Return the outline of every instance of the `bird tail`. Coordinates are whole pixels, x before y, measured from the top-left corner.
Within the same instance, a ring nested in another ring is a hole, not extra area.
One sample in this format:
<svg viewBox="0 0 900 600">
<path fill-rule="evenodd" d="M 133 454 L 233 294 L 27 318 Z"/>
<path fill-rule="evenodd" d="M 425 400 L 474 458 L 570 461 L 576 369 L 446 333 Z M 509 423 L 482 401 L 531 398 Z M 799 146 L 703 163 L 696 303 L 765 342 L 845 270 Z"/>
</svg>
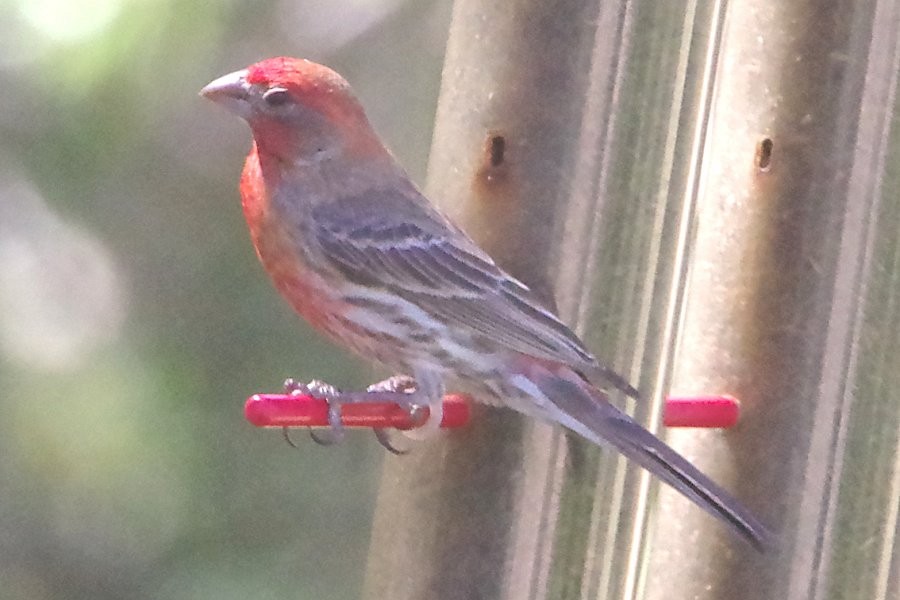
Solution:
<svg viewBox="0 0 900 600">
<path fill-rule="evenodd" d="M 583 380 L 574 372 L 565 367 L 555 368 L 544 365 L 531 365 L 526 376 L 551 405 L 545 407 L 551 418 L 584 437 L 600 445 L 610 445 L 675 489 L 705 510 L 725 522 L 760 551 L 770 545 L 771 536 L 766 527 L 734 498 L 666 444 L 608 402 L 606 394 Z"/>
</svg>

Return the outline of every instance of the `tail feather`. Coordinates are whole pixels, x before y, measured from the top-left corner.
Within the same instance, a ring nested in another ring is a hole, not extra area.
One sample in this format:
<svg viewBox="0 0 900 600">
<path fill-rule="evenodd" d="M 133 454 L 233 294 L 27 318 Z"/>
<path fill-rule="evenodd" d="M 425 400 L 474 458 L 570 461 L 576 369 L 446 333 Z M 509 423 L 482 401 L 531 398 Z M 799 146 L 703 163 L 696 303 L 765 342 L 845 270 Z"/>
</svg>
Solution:
<svg viewBox="0 0 900 600">
<path fill-rule="evenodd" d="M 529 373 L 529 378 L 552 404 L 548 411 L 562 413 L 553 417 L 563 425 L 595 443 L 610 445 L 675 489 L 702 508 L 730 526 L 759 550 L 765 550 L 770 544 L 771 536 L 766 527 L 733 497 L 666 444 L 609 403 L 604 393 L 579 380 L 562 377 L 557 373 L 542 369 L 542 374 Z"/>
<path fill-rule="evenodd" d="M 595 428 L 596 432 L 626 456 L 639 464 L 704 509 L 729 525 L 758 549 L 763 551 L 769 544 L 769 534 L 766 528 L 734 498 L 671 448 L 625 415 L 621 414 L 604 417 L 604 423 Z M 608 404 L 605 412 L 618 411 Z"/>
</svg>

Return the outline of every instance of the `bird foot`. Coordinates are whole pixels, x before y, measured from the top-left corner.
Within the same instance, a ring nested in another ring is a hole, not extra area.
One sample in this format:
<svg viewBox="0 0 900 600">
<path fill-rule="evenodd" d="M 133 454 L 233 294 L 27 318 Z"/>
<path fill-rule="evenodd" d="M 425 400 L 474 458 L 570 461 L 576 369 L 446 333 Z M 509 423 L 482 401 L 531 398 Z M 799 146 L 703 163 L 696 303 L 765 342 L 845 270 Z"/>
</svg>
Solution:
<svg viewBox="0 0 900 600">
<path fill-rule="evenodd" d="M 323 436 L 310 429 L 310 435 L 317 444 L 328 446 L 339 443 L 344 439 L 345 430 L 341 421 L 341 405 L 351 403 L 374 402 L 391 402 L 399 405 L 407 411 L 414 428 L 424 425 L 428 420 L 425 409 L 428 405 L 416 401 L 417 384 L 413 378 L 403 375 L 397 375 L 369 386 L 362 392 L 346 392 L 320 380 L 313 380 L 305 384 L 290 378 L 285 380 L 283 388 L 287 395 L 309 395 L 318 399 L 325 400 L 328 405 L 329 434 Z M 408 450 L 399 448 L 393 444 L 387 429 L 375 428 L 374 432 L 379 444 L 394 455 L 406 454 Z M 289 445 L 296 448 L 285 427 L 284 436 Z"/>
<path fill-rule="evenodd" d="M 367 393 L 380 395 L 386 393 L 392 395 L 392 401 L 403 407 L 407 412 L 414 427 L 418 427 L 424 424 L 427 419 L 425 415 L 425 405 L 415 402 L 414 396 L 418 389 L 416 382 L 413 378 L 405 375 L 395 375 L 384 380 L 368 386 L 366 390 Z M 375 427 L 374 432 L 379 444 L 393 454 L 398 455 L 407 454 L 410 450 L 397 448 L 390 438 L 389 430 Z M 393 398 L 398 394 L 402 394 L 398 400 Z"/>
<path fill-rule="evenodd" d="M 288 377 L 283 384 L 284 392 L 289 395 L 308 395 L 318 399 L 325 400 L 328 406 L 328 417 L 329 429 L 327 435 L 320 435 L 310 428 L 309 433 L 314 442 L 320 445 L 327 446 L 334 445 L 342 441 L 345 433 L 340 414 L 343 393 L 337 388 L 320 380 L 312 380 L 305 384 Z M 284 437 L 291 447 L 297 447 L 290 438 L 286 428 L 284 428 Z"/>
</svg>

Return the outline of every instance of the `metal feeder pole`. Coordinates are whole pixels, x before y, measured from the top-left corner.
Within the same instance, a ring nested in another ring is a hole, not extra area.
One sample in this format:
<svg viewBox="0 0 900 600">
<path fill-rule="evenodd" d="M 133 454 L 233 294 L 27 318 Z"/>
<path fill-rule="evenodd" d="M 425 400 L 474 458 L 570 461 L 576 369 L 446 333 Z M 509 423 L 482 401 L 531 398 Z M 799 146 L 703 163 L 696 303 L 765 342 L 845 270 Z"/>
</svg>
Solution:
<svg viewBox="0 0 900 600">
<path fill-rule="evenodd" d="M 499 408 L 477 411 L 471 427 L 416 446 L 409 456 L 386 458 L 363 595 L 370 600 L 504 598 L 897 598 L 898 430 L 900 426 L 900 274 L 900 207 L 888 184 L 898 179 L 896 135 L 890 130 L 898 71 L 898 2 L 794 3 L 516 1 L 488 3 L 460 0 L 455 5 L 429 171 L 428 194 L 504 266 L 552 301 L 600 358 L 626 374 L 651 400 L 628 408 L 653 428 L 665 392 L 733 393 L 744 401 L 744 419 L 735 431 L 669 436 L 675 444 L 779 531 L 778 550 L 760 556 L 703 513 L 617 456 Z"/>
</svg>

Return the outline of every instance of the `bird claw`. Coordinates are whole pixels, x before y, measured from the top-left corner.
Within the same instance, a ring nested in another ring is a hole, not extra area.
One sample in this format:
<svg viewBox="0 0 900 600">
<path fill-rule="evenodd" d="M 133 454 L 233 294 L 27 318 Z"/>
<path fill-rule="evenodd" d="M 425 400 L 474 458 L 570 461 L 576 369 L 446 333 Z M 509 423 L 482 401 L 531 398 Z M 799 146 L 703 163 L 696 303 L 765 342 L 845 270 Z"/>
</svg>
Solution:
<svg viewBox="0 0 900 600">
<path fill-rule="evenodd" d="M 344 439 L 343 429 L 335 429 L 332 424 L 332 429 L 329 429 L 327 435 L 321 435 L 311 428 L 309 428 L 309 434 L 312 440 L 317 444 L 323 446 L 331 446 L 339 443 Z"/>
<path fill-rule="evenodd" d="M 289 395 L 308 395 L 326 402 L 328 406 L 328 421 L 330 429 L 327 435 L 320 435 L 310 428 L 309 433 L 314 442 L 323 446 L 333 445 L 341 442 L 344 437 L 344 429 L 341 419 L 341 392 L 338 388 L 319 380 L 312 380 L 305 384 L 288 377 L 283 384 L 284 392 Z M 284 438 L 290 446 L 296 447 L 289 435 L 286 428 L 284 428 Z"/>
<path fill-rule="evenodd" d="M 375 428 L 373 430 L 377 440 L 382 447 L 395 456 L 401 456 L 409 453 L 409 449 L 400 449 L 395 446 L 390 438 L 389 430 L 382 428 Z"/>
<path fill-rule="evenodd" d="M 298 449 L 298 447 L 295 442 L 291 439 L 290 435 L 290 431 L 289 427 L 285 426 L 286 427 L 282 427 L 282 435 L 285 441 L 291 448 Z"/>
<path fill-rule="evenodd" d="M 370 393 L 388 392 L 389 393 L 413 393 L 418 389 L 415 380 L 411 377 L 403 375 L 396 375 L 389 378 L 371 385 L 367 387 L 366 391 Z M 376 428 L 374 431 L 376 438 L 381 446 L 391 453 L 398 456 L 408 454 L 410 449 L 400 449 L 395 446 L 390 438 L 389 430 Z M 412 404 L 403 405 L 412 419 L 413 411 L 418 409 L 418 405 Z"/>
<path fill-rule="evenodd" d="M 370 394 L 372 401 L 384 401 L 383 396 L 394 396 L 389 399 L 400 405 L 408 414 L 413 428 L 418 428 L 428 422 L 426 411 L 427 405 L 416 402 L 415 394 L 418 390 L 416 382 L 411 376 L 396 375 L 367 387 L 364 393 L 345 393 L 333 386 L 320 380 L 313 380 L 305 384 L 290 378 L 286 379 L 283 385 L 284 393 L 288 395 L 308 395 L 318 399 L 325 400 L 328 406 L 328 417 L 329 429 L 326 435 L 322 435 L 310 428 L 310 436 L 318 445 L 329 446 L 339 443 L 344 439 L 345 430 L 341 421 L 341 405 L 350 402 L 364 402 Z M 410 450 L 398 448 L 391 440 L 388 429 L 375 428 L 374 432 L 379 444 L 393 455 L 406 455 Z M 283 428 L 283 438 L 292 447 L 297 447 L 289 435 L 288 428 Z M 382 399 L 377 398 L 382 394 Z"/>
<path fill-rule="evenodd" d="M 414 395 L 418 388 L 415 378 L 405 375 L 396 375 L 371 385 L 365 390 L 370 393 L 386 392 L 392 394 L 401 393 L 410 395 L 409 399 L 405 398 L 396 402 L 407 412 L 413 428 L 422 426 L 427 420 L 425 413 L 426 406 L 413 401 Z M 376 436 L 381 444 L 393 454 L 404 454 L 408 451 L 398 453 L 393 445 L 388 442 L 386 434 L 379 435 L 376 429 Z"/>
</svg>

